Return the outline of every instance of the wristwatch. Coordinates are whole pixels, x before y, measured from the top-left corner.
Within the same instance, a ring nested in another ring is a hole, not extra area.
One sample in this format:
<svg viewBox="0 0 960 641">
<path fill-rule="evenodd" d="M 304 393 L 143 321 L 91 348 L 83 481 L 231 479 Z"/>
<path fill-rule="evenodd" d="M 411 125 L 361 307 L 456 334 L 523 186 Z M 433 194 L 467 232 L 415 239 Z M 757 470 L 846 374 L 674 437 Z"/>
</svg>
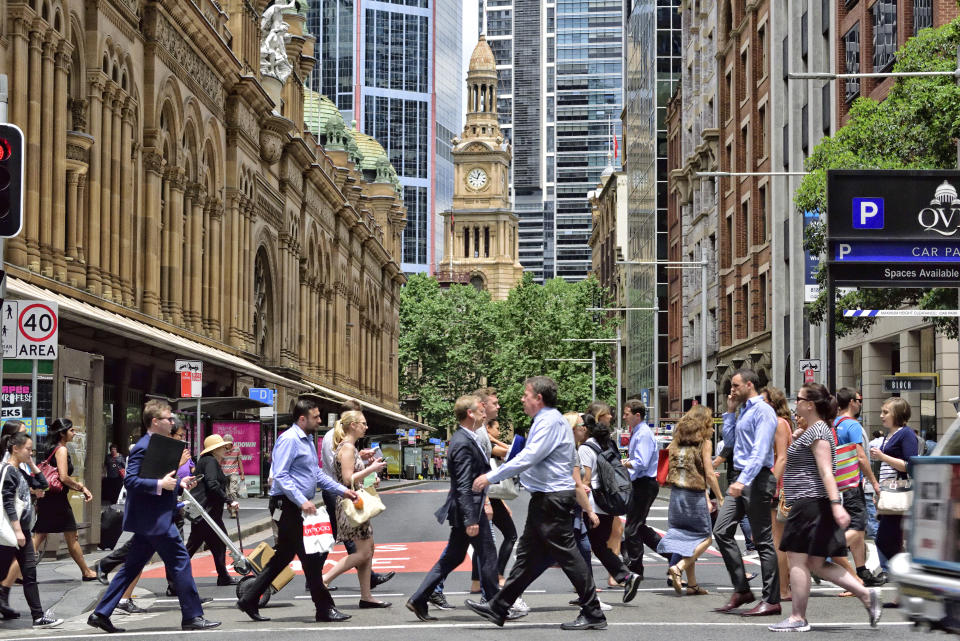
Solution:
<svg viewBox="0 0 960 641">
<path fill-rule="evenodd" d="M 830 500 L 831 504 L 842 504 L 842 500 L 839 498 L 835 499 L 832 499 Z"/>
</svg>

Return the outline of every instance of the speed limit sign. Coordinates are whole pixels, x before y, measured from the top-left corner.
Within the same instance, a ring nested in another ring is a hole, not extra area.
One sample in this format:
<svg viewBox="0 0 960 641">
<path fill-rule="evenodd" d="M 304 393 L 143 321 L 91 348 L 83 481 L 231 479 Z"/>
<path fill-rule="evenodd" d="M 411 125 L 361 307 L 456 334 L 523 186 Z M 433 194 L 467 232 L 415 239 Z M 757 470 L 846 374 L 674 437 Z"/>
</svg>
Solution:
<svg viewBox="0 0 960 641">
<path fill-rule="evenodd" d="M 57 303 L 48 301 L 14 301 L 4 301 L 2 308 L 2 336 L 3 358 L 7 359 L 56 360 L 58 353 L 58 334 L 59 324 Z"/>
</svg>

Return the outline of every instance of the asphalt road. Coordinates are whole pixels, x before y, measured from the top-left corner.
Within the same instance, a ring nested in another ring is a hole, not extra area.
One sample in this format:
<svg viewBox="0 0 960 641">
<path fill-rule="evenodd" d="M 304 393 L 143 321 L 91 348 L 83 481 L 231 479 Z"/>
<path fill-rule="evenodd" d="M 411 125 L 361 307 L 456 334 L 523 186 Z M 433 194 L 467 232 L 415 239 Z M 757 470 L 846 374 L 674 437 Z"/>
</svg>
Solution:
<svg viewBox="0 0 960 641">
<path fill-rule="evenodd" d="M 451 634 L 467 639 L 503 639 L 508 632 L 511 639 L 539 639 L 559 633 L 558 624 L 575 618 L 577 609 L 566 604 L 574 595 L 568 581 L 559 569 L 548 570 L 523 597 L 533 609 L 530 615 L 501 629 L 478 618 L 462 605 L 470 586 L 469 568 L 465 562 L 446 582 L 446 594 L 457 610 L 433 613 L 441 620 L 434 623 L 420 623 L 403 605 L 444 547 L 449 529 L 436 523 L 431 514 L 443 499 L 446 486 L 440 482 L 383 493 L 388 510 L 374 522 L 377 570 L 398 572 L 396 578 L 375 590 L 376 595 L 395 604 L 387 610 L 358 610 L 359 593 L 355 575 L 348 574 L 336 579 L 334 597 L 340 610 L 353 615 L 353 619 L 339 626 L 313 623 L 313 608 L 300 577 L 276 594 L 262 613 L 273 618 L 270 622 L 255 624 L 235 608 L 234 589 L 216 587 L 212 564 L 207 554 L 196 556 L 193 569 L 201 594 L 216 599 L 206 606 L 206 617 L 224 622 L 220 629 L 197 634 L 234 641 L 300 639 L 305 633 L 317 638 L 381 639 L 385 637 L 448 641 Z M 688 641 L 692 636 L 735 641 L 772 635 L 765 627 L 780 620 L 779 616 L 753 620 L 710 612 L 730 596 L 729 582 L 719 555 L 713 549 L 698 563 L 698 578 L 710 595 L 678 597 L 665 583 L 666 561 L 651 553 L 646 560 L 646 578 L 636 599 L 631 604 L 621 604 L 621 590 L 603 590 L 599 598 L 614 607 L 607 615 L 610 627 L 603 635 L 611 639 L 649 638 Z M 837 597 L 839 590 L 827 583 L 815 589 L 807 612 L 814 629 L 807 635 L 812 638 L 846 638 L 892 639 L 915 634 L 894 609 L 885 611 L 879 630 L 869 629 L 864 608 L 854 599 Z M 165 585 L 161 566 L 149 567 L 138 587 L 138 604 L 149 609 L 147 614 L 133 616 L 114 614 L 113 623 L 128 630 L 117 638 L 155 639 L 183 636 L 177 602 L 162 596 Z M 68 619 L 60 629 L 33 632 L 26 619 L 0 623 L 0 639 L 78 639 L 104 634 L 85 625 L 85 619 L 97 597 L 94 593 L 88 604 L 72 598 L 58 606 L 58 614 Z M 658 501 L 651 514 L 651 525 L 659 529 L 666 528 L 666 501 Z M 510 503 L 519 531 L 525 517 L 525 496 Z M 594 573 L 598 586 L 606 587 L 606 573 L 595 563 Z M 11 603 L 25 612 L 20 590 L 16 587 Z M 748 568 L 759 572 L 755 557 L 747 557 Z M 63 565 L 63 574 L 76 575 L 76 566 Z M 889 600 L 893 589 L 885 587 L 885 595 Z M 244 540 L 247 549 L 256 542 Z M 753 583 L 759 595 L 758 579 Z"/>
</svg>

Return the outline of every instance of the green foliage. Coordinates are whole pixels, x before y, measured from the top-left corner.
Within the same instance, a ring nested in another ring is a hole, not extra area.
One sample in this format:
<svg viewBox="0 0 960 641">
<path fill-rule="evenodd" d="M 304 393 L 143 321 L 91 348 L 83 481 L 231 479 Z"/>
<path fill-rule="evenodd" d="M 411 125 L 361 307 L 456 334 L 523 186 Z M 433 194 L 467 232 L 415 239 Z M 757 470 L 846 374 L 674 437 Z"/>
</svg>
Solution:
<svg viewBox="0 0 960 641">
<path fill-rule="evenodd" d="M 828 215 L 826 203 L 826 170 L 831 169 L 943 169 L 957 167 L 957 141 L 960 137 L 960 87 L 948 76 L 898 78 L 888 97 L 880 102 L 865 97 L 857 98 L 851 107 L 849 121 L 831 137 L 824 138 L 806 161 L 806 168 L 810 173 L 803 179 L 795 196 L 795 203 L 799 212 L 817 210 Z M 896 308 L 905 305 L 928 309 L 956 308 L 957 294 L 955 289 L 943 290 L 887 289 L 862 289 L 838 299 L 837 334 L 842 336 L 856 330 L 867 331 L 876 320 L 863 318 L 849 321 L 842 318 L 842 309 L 857 307 L 871 309 Z M 898 52 L 894 71 L 951 71 L 957 68 L 957 48 L 960 43 L 960 19 L 938 28 L 923 30 Z M 806 248 L 823 256 L 826 250 L 824 222 L 809 229 L 804 241 Z M 820 296 L 810 309 L 811 322 L 822 322 L 827 312 L 826 288 L 822 287 Z M 933 319 L 938 331 L 953 337 L 958 336 L 955 319 Z M 817 279 L 825 285 L 825 272 L 822 267 Z"/>
<path fill-rule="evenodd" d="M 612 401 L 616 394 L 610 345 L 562 341 L 566 338 L 612 338 L 616 326 L 603 315 L 585 312 L 588 307 L 602 306 L 608 296 L 594 279 L 572 284 L 557 278 L 540 287 L 527 273 L 506 301 L 492 302 L 488 294 L 467 286 L 456 285 L 442 290 L 434 279 L 421 274 L 411 277 L 401 293 L 399 355 L 401 398 L 419 398 L 422 419 L 439 434 L 455 424 L 452 410 L 454 399 L 485 384 L 496 387 L 499 392 L 501 426 L 512 425 L 519 433 L 525 431 L 531 420 L 522 412 L 523 381 L 530 376 L 542 374 L 555 378 L 559 387 L 558 410 L 582 412 L 592 400 L 590 362 L 546 362 L 547 358 L 590 358 L 592 348 L 597 350 L 597 396 Z"/>
</svg>

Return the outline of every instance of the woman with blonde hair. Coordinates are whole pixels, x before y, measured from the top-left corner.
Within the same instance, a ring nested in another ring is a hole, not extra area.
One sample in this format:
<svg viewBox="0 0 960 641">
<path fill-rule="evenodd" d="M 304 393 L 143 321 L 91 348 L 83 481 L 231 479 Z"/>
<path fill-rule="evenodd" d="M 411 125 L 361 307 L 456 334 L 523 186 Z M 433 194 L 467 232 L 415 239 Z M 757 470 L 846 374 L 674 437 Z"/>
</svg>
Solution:
<svg viewBox="0 0 960 641">
<path fill-rule="evenodd" d="M 360 609 L 390 607 L 391 603 L 374 599 L 371 592 L 371 574 L 374 545 L 372 526 L 370 520 L 356 527 L 348 521 L 341 500 L 337 505 L 335 517 L 337 521 L 337 540 L 342 543 L 353 541 L 356 546 L 356 552 L 345 556 L 323 575 L 323 582 L 328 585 L 339 575 L 356 567 L 361 593 L 359 604 Z M 352 410 L 342 414 L 340 420 L 334 429 L 335 464 L 334 469 L 338 481 L 350 489 L 358 490 L 363 487 L 364 478 L 385 468 L 386 464 L 383 458 L 376 459 L 365 467 L 362 461 L 357 443 L 367 432 L 367 422 L 361 411 Z"/>
<path fill-rule="evenodd" d="M 677 595 L 683 594 L 682 575 L 686 571 L 688 585 L 686 589 L 686 595 L 704 595 L 708 592 L 698 585 L 695 569 L 695 564 L 700 555 L 706 551 L 712 541 L 712 526 L 706 492 L 709 487 L 722 506 L 723 498 L 713 466 L 712 438 L 714 431 L 712 410 L 698 404 L 682 416 L 674 430 L 673 439 L 669 446 L 669 467 L 667 482 L 671 487 L 668 515 L 668 530 L 659 543 L 657 551 L 662 554 L 679 554 L 683 558 L 667 570 Z"/>
<path fill-rule="evenodd" d="M 771 507 L 772 513 L 772 536 L 778 559 L 781 601 L 788 601 L 792 599 L 790 591 L 789 570 L 786 553 L 779 549 L 787 514 L 778 516 L 779 506 L 783 496 L 783 474 L 786 464 L 787 450 L 793 441 L 792 433 L 794 428 L 792 417 L 786 398 L 782 390 L 771 386 L 763 388 L 760 392 L 765 402 L 774 408 L 777 418 L 777 426 L 774 439 L 774 458 L 773 475 L 779 481 L 774 503 Z"/>
</svg>

